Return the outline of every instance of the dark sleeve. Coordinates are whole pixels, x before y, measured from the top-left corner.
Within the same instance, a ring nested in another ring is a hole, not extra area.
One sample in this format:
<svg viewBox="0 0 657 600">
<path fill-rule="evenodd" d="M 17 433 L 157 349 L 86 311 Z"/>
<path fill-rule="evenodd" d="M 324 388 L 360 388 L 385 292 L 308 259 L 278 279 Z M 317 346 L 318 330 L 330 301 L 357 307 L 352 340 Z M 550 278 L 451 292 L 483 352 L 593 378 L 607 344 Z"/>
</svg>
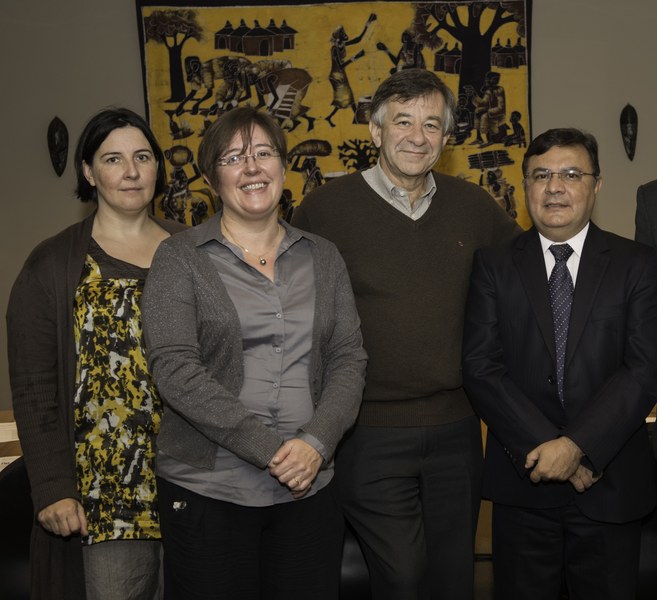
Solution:
<svg viewBox="0 0 657 600">
<path fill-rule="evenodd" d="M 336 226 L 334 220 L 336 207 L 333 201 L 337 197 L 343 197 L 350 194 L 349 190 L 353 184 L 353 180 L 348 175 L 338 180 L 328 182 L 314 189 L 305 196 L 303 200 L 294 210 L 291 221 L 291 225 L 305 231 L 322 236 L 328 239 L 333 239 L 326 227 Z"/>
<path fill-rule="evenodd" d="M 603 471 L 610 462 L 642 424 L 657 400 L 657 251 L 633 257 L 634 262 L 641 264 L 640 273 L 636 280 L 629 282 L 628 297 L 624 310 L 624 327 L 623 359 L 619 368 L 608 376 L 604 384 L 595 394 L 593 398 L 568 426 L 563 433 L 574 441 L 586 454 L 598 473 Z"/>
<path fill-rule="evenodd" d="M 651 202 L 646 186 L 642 185 L 637 190 L 637 203 L 635 217 L 635 240 L 642 243 L 655 247 L 657 244 L 652 235 L 650 217 L 648 211 L 648 202 Z"/>
<path fill-rule="evenodd" d="M 37 512 L 56 501 L 66 498 L 79 499 L 75 470 L 69 436 L 70 422 L 65 418 L 73 399 L 67 397 L 67 390 L 60 390 L 59 374 L 64 368 L 59 362 L 67 350 L 59 347 L 60 329 L 65 324 L 58 322 L 57 294 L 52 281 L 58 272 L 63 278 L 62 270 L 57 270 L 51 255 L 44 250 L 31 254 L 14 284 L 8 302 L 7 322 L 9 371 L 14 413 L 25 462 L 30 481 L 34 507 Z"/>
<path fill-rule="evenodd" d="M 505 291 L 499 289 L 494 270 L 487 263 L 485 253 L 480 250 L 475 253 L 465 315 L 463 349 L 463 369 L 464 385 L 475 410 L 503 445 L 506 452 L 520 475 L 525 473 L 525 460 L 528 453 L 543 442 L 556 438 L 560 432 L 513 381 L 504 362 L 505 350 L 502 340 L 498 304 L 508 302 L 508 298 L 501 297 Z"/>
<path fill-rule="evenodd" d="M 508 241 L 523 232 L 523 230 L 515 219 L 514 219 L 496 203 L 494 199 L 493 200 L 496 209 L 493 213 L 491 221 L 493 226 L 493 230 L 494 244 L 502 243 Z"/>
<path fill-rule="evenodd" d="M 309 205 L 305 205 L 307 200 L 304 200 L 294 209 L 291 221 L 291 225 L 299 229 L 313 233 L 318 233 L 312 229 L 308 208 Z"/>
</svg>

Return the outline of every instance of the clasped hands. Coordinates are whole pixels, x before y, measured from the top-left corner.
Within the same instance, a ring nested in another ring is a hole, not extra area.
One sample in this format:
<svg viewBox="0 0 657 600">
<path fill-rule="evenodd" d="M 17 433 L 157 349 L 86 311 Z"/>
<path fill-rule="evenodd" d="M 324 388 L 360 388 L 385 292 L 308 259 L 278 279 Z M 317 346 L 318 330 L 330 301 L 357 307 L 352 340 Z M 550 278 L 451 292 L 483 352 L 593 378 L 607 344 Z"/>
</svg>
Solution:
<svg viewBox="0 0 657 600">
<path fill-rule="evenodd" d="M 569 481 L 579 494 L 584 492 L 599 480 L 602 475 L 594 476 L 592 471 L 580 463 L 581 459 L 584 455 L 581 449 L 569 438 L 564 436 L 541 444 L 528 453 L 525 464 L 525 469 L 531 469 L 530 478 L 532 482 L 537 483 L 544 481 Z"/>
<path fill-rule="evenodd" d="M 278 450 L 268 464 L 270 474 L 277 479 L 281 484 L 285 485 L 290 489 L 292 496 L 296 499 L 303 497 L 310 489 L 323 462 L 322 456 L 308 443 L 298 438 L 294 438 L 285 442 Z"/>
</svg>

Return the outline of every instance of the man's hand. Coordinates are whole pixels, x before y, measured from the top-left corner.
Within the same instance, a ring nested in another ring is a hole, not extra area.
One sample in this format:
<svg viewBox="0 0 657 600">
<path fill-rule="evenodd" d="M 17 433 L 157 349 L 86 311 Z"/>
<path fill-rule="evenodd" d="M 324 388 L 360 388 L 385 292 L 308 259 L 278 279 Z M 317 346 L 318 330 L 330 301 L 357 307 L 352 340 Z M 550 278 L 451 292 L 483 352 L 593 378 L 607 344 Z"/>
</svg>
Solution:
<svg viewBox="0 0 657 600">
<path fill-rule="evenodd" d="M 281 484 L 286 485 L 291 491 L 294 498 L 299 498 L 307 493 L 316 477 L 323 461 L 322 457 L 309 443 L 297 438 L 293 438 L 282 445 L 271 460 L 268 466 L 271 475 L 277 478 Z"/>
<path fill-rule="evenodd" d="M 582 493 L 588 489 L 602 477 L 602 473 L 598 476 L 594 477 L 592 471 L 580 464 L 576 471 L 569 479 L 570 483 L 573 485 L 577 492 Z"/>
<path fill-rule="evenodd" d="M 49 505 L 40 511 L 37 516 L 38 522 L 49 532 L 65 537 L 78 533 L 84 537 L 88 535 L 87 522 L 83 508 L 79 502 L 72 498 L 65 498 Z"/>
<path fill-rule="evenodd" d="M 542 481 L 567 481 L 577 470 L 584 453 L 570 438 L 564 436 L 544 443 L 538 446 L 527 455 L 525 468 L 531 469 L 530 478 L 535 483 Z"/>
</svg>

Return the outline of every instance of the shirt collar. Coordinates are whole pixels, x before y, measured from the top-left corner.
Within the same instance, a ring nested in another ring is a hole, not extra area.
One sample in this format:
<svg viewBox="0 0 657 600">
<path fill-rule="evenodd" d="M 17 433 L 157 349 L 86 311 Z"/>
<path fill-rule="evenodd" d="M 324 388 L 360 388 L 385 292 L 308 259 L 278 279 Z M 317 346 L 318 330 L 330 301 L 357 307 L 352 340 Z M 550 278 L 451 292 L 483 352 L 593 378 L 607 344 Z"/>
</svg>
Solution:
<svg viewBox="0 0 657 600">
<path fill-rule="evenodd" d="M 197 232 L 196 246 L 199 247 L 211 241 L 216 241 L 223 244 L 224 238 L 221 232 L 220 223 L 222 211 L 219 212 L 212 216 L 202 223 L 194 227 Z M 303 231 L 293 227 L 283 220 L 279 218 L 279 223 L 286 231 L 286 237 L 289 241 L 289 246 L 303 238 L 315 243 L 313 239 L 305 235 Z"/>
<path fill-rule="evenodd" d="M 564 242 L 555 242 L 548 239 L 539 232 L 539 237 L 542 249 L 544 254 L 549 251 L 549 247 L 554 244 L 569 244 L 577 256 L 581 257 L 585 240 L 589 229 L 590 222 L 589 222 L 574 236 Z"/>
<path fill-rule="evenodd" d="M 408 195 L 405 189 L 395 185 L 388 177 L 382 168 L 379 160 L 373 167 L 363 172 L 363 176 L 376 193 L 388 200 L 394 199 L 397 196 Z M 418 200 L 428 196 L 431 197 L 434 195 L 436 188 L 434 177 L 430 171 L 425 178 L 424 190 Z"/>
</svg>

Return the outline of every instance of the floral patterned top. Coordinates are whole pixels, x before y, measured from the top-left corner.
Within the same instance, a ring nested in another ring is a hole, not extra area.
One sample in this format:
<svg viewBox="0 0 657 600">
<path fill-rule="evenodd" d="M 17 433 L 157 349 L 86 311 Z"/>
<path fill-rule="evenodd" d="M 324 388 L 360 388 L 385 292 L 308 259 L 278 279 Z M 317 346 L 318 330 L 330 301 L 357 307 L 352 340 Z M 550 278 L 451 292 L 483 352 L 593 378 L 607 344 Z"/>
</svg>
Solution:
<svg viewBox="0 0 657 600">
<path fill-rule="evenodd" d="M 74 328 L 77 362 L 74 404 L 75 412 L 75 439 L 78 486 L 88 523 L 89 536 L 82 541 L 87 544 L 120 539 L 158 539 L 160 535 L 156 504 L 156 489 L 154 468 L 155 452 L 155 437 L 159 429 L 161 414 L 161 402 L 147 368 L 142 336 L 140 301 L 147 270 L 109 257 L 92 238 L 75 299 L 74 314 Z"/>
</svg>

